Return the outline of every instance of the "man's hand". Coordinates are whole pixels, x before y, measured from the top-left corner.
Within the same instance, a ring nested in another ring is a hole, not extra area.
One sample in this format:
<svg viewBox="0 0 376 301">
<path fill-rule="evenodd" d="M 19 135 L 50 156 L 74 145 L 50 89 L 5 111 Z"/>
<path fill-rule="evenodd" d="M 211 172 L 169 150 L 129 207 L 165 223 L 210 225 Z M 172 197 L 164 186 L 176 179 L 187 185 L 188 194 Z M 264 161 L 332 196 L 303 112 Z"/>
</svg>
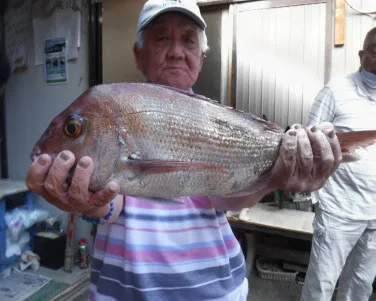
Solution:
<svg viewBox="0 0 376 301">
<path fill-rule="evenodd" d="M 330 123 L 324 123 L 318 126 L 309 127 L 306 131 L 301 125 L 294 125 L 286 132 L 281 145 L 279 156 L 273 169 L 272 183 L 275 187 L 288 190 L 294 192 L 313 191 L 321 188 L 332 173 L 336 170 L 342 159 L 342 155 L 340 145 L 332 124 Z"/>
<path fill-rule="evenodd" d="M 119 185 L 114 182 L 110 182 L 100 191 L 93 193 L 88 190 L 90 178 L 94 168 L 91 157 L 83 157 L 78 163 L 73 176 L 72 181 L 70 186 L 67 185 L 66 180 L 69 174 L 69 170 L 75 165 L 75 155 L 69 151 L 62 151 L 53 162 L 49 155 L 44 154 L 34 161 L 30 167 L 27 174 L 27 185 L 30 190 L 40 195 L 53 205 L 65 211 L 74 212 L 85 213 L 104 206 L 116 197 L 119 192 Z"/>
</svg>

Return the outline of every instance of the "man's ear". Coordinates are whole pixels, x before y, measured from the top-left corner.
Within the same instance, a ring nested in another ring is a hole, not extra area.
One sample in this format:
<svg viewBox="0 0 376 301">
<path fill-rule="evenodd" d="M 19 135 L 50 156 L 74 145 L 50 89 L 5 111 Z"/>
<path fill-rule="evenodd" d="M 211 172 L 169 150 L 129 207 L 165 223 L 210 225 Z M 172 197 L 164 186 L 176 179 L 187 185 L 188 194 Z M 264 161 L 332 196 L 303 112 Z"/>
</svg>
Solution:
<svg viewBox="0 0 376 301">
<path fill-rule="evenodd" d="M 133 52 L 135 57 L 137 69 L 141 71 L 142 71 L 143 67 L 143 60 L 142 49 L 141 49 L 138 47 L 136 42 L 135 41 L 133 48 Z"/>
<path fill-rule="evenodd" d="M 358 54 L 360 60 L 360 64 L 362 64 L 362 60 L 364 55 L 364 51 L 362 50 L 361 49 L 358 53 Z"/>
<path fill-rule="evenodd" d="M 206 56 L 204 52 L 202 52 L 201 59 L 200 60 L 200 64 L 199 71 L 200 73 L 203 65 L 203 63 L 205 56 Z"/>
</svg>

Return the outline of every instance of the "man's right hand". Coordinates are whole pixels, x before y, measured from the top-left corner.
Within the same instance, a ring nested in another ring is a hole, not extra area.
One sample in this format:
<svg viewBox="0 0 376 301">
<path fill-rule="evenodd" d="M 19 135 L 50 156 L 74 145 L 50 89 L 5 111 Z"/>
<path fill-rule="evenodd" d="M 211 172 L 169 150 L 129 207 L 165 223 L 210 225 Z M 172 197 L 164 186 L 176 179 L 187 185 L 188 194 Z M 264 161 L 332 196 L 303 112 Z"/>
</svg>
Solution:
<svg viewBox="0 0 376 301">
<path fill-rule="evenodd" d="M 67 150 L 60 153 L 53 162 L 49 155 L 43 154 L 33 162 L 28 171 L 26 184 L 30 190 L 40 195 L 53 205 L 64 211 L 73 212 L 78 212 L 83 214 L 94 210 L 92 209 L 103 207 L 117 196 L 120 188 L 118 184 L 114 182 L 109 182 L 102 190 L 95 192 L 91 192 L 88 190 L 90 178 L 94 169 L 93 160 L 89 157 L 82 157 L 78 163 L 73 176 L 70 187 L 66 182 L 70 169 L 75 165 L 75 157 L 73 153 Z"/>
</svg>

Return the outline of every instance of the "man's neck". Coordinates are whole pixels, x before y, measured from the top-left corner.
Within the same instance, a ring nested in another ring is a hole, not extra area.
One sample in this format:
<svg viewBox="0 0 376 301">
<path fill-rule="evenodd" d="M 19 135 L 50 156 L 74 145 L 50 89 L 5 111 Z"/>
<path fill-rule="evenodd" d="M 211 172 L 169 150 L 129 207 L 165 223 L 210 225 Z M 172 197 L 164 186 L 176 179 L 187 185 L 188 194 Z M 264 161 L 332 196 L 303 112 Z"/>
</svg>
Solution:
<svg viewBox="0 0 376 301">
<path fill-rule="evenodd" d="M 372 98 L 376 99 L 376 75 L 372 73 L 368 72 L 363 69 L 360 72 L 363 84 L 364 84 L 364 86 Z"/>
</svg>

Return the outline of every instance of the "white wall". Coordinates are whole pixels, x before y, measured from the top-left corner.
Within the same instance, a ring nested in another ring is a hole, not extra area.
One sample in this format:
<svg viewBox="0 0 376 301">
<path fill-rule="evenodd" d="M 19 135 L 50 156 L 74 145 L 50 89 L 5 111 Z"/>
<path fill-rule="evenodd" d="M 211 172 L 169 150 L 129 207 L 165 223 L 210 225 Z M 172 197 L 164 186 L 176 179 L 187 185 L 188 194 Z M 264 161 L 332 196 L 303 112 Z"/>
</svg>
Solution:
<svg viewBox="0 0 376 301">
<path fill-rule="evenodd" d="M 276 123 L 284 128 L 295 123 L 305 124 L 313 99 L 324 83 L 325 31 L 325 3 L 303 4 L 288 6 L 283 6 L 283 1 L 260 1 L 236 5 L 236 72 L 236 108 L 254 114 L 260 118 L 265 114 L 268 120 Z"/>
<path fill-rule="evenodd" d="M 69 61 L 67 65 L 68 69 L 68 84 L 48 86 L 44 85 L 44 72 L 43 65 L 34 66 L 32 58 L 27 72 L 12 75 L 5 90 L 6 124 L 6 129 L 8 162 L 9 178 L 17 180 L 25 180 L 27 171 L 31 162 L 29 156 L 34 144 L 54 117 L 67 106 L 84 91 L 88 88 L 89 75 L 88 54 L 88 9 L 83 7 L 82 21 L 81 46 L 79 52 L 79 58 L 73 61 Z M 92 240 L 90 233 L 92 226 L 88 223 L 79 220 L 76 229 L 76 239 L 86 236 L 91 246 Z M 53 214 L 59 214 L 63 212 L 53 206 L 38 196 L 35 202 L 39 208 L 48 210 Z M 66 229 L 68 215 L 64 212 L 64 229 Z M 28 54 L 33 58 L 33 50 Z"/>
</svg>

